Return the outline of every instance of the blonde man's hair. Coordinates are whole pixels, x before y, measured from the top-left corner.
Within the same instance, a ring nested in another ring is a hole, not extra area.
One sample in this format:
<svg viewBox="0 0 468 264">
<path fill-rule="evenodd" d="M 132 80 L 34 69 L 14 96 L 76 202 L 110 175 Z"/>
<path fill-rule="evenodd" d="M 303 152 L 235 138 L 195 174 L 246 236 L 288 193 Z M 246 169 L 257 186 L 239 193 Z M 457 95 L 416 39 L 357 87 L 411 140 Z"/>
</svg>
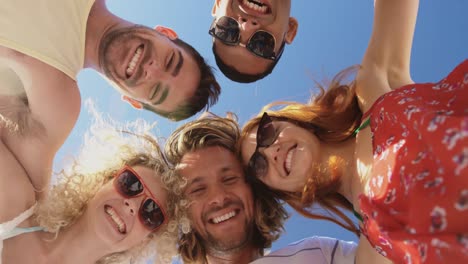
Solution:
<svg viewBox="0 0 468 264">
<path fill-rule="evenodd" d="M 216 117 L 207 117 L 194 121 L 188 123 L 178 128 L 168 139 L 165 148 L 165 152 L 169 162 L 176 167 L 175 169 L 172 181 L 168 186 L 171 190 L 178 201 L 175 206 L 174 210 L 181 224 L 180 229 L 181 233 L 178 240 L 179 252 L 185 263 L 206 263 L 206 249 L 196 232 L 191 229 L 187 214 L 189 203 L 183 193 L 187 183 L 185 178 L 177 174 L 177 164 L 179 164 L 185 154 L 201 149 L 214 146 L 220 146 L 235 154 L 236 150 L 235 148 L 240 135 L 237 122 L 229 118 Z M 254 228 L 253 243 L 258 249 L 260 254 L 263 254 L 263 249 L 271 246 L 271 243 L 277 239 L 283 230 L 283 224 L 288 215 L 280 202 L 249 181 L 249 177 L 246 175 L 246 180 L 250 183 L 253 193 L 255 207 L 254 216 L 255 227 Z"/>
<path fill-rule="evenodd" d="M 153 126 L 142 120 L 138 120 L 125 126 L 101 118 L 98 113 L 94 112 L 96 120 L 94 124 L 87 133 L 79 156 L 72 161 L 69 167 L 56 173 L 56 183 L 52 186 L 47 198 L 39 203 L 35 215 L 39 225 L 43 227 L 49 232 L 59 234 L 61 230 L 70 226 L 83 214 L 88 203 L 105 184 L 113 179 L 115 173 L 125 165 L 134 166 L 139 165 L 153 169 L 156 175 L 160 175 L 163 185 L 168 180 L 168 167 L 157 141 L 150 133 Z M 101 264 L 114 263 L 134 263 L 145 262 L 150 257 L 155 257 L 157 263 L 170 263 L 173 256 L 177 254 L 176 249 L 176 225 L 172 220 L 156 234 L 150 234 L 142 243 L 128 250 L 111 254 L 100 259 L 97 263 Z M 173 219 L 173 212 L 167 209 L 167 218 Z"/>
</svg>

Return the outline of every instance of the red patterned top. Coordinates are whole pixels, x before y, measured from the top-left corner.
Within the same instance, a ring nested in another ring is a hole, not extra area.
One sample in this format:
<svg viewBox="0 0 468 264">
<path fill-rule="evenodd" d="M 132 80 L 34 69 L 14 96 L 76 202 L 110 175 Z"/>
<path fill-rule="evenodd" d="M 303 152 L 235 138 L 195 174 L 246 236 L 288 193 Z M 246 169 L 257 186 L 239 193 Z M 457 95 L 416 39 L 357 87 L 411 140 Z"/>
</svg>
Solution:
<svg viewBox="0 0 468 264">
<path fill-rule="evenodd" d="M 372 133 L 374 162 L 371 179 L 366 187 L 368 196 L 361 195 L 360 200 L 361 213 L 363 218 L 362 230 L 376 250 L 396 263 L 468 263 L 468 60 L 465 60 L 444 79 L 437 83 L 412 84 L 399 88 L 380 97 L 368 112 Z"/>
</svg>

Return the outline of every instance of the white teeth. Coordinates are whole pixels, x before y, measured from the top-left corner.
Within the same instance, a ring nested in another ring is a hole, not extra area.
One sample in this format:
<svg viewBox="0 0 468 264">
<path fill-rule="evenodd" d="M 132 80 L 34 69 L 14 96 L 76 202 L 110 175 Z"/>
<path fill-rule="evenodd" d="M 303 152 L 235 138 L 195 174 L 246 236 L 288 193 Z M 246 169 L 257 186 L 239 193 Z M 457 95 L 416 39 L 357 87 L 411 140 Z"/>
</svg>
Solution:
<svg viewBox="0 0 468 264">
<path fill-rule="evenodd" d="M 295 148 L 291 150 L 290 150 L 287 155 L 285 162 L 285 167 L 288 174 L 290 173 L 291 169 L 292 161 L 292 157 L 295 150 Z"/>
<path fill-rule="evenodd" d="M 118 216 L 116 212 L 112 207 L 108 206 L 106 206 L 105 211 L 111 218 L 116 224 L 120 233 L 124 233 L 126 230 L 125 224 L 123 220 Z"/>
<path fill-rule="evenodd" d="M 228 213 L 227 213 L 221 216 L 217 217 L 212 220 L 213 222 L 213 223 L 217 224 L 221 222 L 223 222 L 235 216 L 236 215 L 235 211 L 233 211 Z"/>
<path fill-rule="evenodd" d="M 251 9 L 259 12 L 266 13 L 268 8 L 263 2 L 259 1 L 252 2 L 248 0 L 243 0 L 243 4 Z M 261 5 L 260 5 L 256 3 L 261 3 Z"/>
<path fill-rule="evenodd" d="M 139 47 L 136 51 L 134 55 L 130 61 L 128 66 L 126 70 L 126 74 L 129 76 L 131 76 L 133 73 L 135 69 L 136 64 L 138 61 L 141 55 L 143 48 L 141 47 Z"/>
</svg>

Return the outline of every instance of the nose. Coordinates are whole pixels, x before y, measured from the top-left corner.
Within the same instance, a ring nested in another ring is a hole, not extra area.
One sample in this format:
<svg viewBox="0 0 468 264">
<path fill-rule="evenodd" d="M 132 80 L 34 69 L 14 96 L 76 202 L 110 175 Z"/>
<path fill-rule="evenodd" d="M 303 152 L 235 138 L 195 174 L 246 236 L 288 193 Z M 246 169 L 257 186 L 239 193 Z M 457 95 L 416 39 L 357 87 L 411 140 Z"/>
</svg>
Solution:
<svg viewBox="0 0 468 264">
<path fill-rule="evenodd" d="M 222 206 L 227 199 L 228 198 L 227 193 L 224 187 L 220 185 L 214 188 L 211 188 L 211 189 L 208 194 L 209 196 L 209 204 L 213 205 Z"/>
<path fill-rule="evenodd" d="M 165 65 L 158 61 L 154 59 L 152 59 L 148 61 L 148 62 L 144 64 L 143 69 L 144 79 L 149 80 L 165 80 L 169 75 L 165 67 Z"/>
<path fill-rule="evenodd" d="M 241 41 L 245 44 L 244 42 L 246 42 L 254 32 L 260 29 L 260 25 L 259 21 L 254 18 L 250 18 L 245 16 L 239 16 L 238 23 L 239 21 L 241 32 Z"/>
<path fill-rule="evenodd" d="M 267 158 L 270 162 L 276 163 L 278 162 L 278 158 L 281 150 L 281 148 L 279 144 L 273 144 L 263 149 L 263 153 Z"/>
<path fill-rule="evenodd" d="M 125 212 L 131 214 L 129 215 L 134 216 L 138 211 L 139 203 L 139 199 L 125 199 L 124 202 L 124 208 Z"/>
</svg>

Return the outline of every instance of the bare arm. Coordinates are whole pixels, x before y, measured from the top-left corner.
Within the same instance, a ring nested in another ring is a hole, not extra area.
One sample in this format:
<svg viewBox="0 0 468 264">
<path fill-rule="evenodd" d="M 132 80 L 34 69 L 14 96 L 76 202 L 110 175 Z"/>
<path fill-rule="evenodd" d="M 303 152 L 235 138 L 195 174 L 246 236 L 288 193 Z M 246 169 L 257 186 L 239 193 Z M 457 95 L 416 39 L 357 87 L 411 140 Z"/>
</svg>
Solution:
<svg viewBox="0 0 468 264">
<path fill-rule="evenodd" d="M 1 90 L 16 91 L 26 95 L 26 101 L 9 108 L 12 113 L 12 121 L 18 125 L 18 132 L 3 133 L 2 140 L 8 150 L 29 179 L 35 190 L 47 190 L 51 174 L 52 162 L 56 152 L 63 143 L 70 132 L 78 116 L 80 108 L 80 101 L 79 92 L 74 81 L 61 72 L 46 64 L 23 54 L 0 46 L 0 64 L 8 68 L 17 77 L 18 82 L 14 83 L 15 87 Z M 38 192 L 39 196 L 46 192 Z M 20 173 L 14 175 L 19 177 Z"/>
<path fill-rule="evenodd" d="M 357 86 L 356 91 L 363 111 L 367 111 L 378 97 L 387 92 L 406 84 L 412 83 L 409 70 L 411 51 L 419 3 L 419 0 L 375 0 L 375 10 L 372 34 L 361 65 L 362 67 L 357 76 Z"/>
</svg>

